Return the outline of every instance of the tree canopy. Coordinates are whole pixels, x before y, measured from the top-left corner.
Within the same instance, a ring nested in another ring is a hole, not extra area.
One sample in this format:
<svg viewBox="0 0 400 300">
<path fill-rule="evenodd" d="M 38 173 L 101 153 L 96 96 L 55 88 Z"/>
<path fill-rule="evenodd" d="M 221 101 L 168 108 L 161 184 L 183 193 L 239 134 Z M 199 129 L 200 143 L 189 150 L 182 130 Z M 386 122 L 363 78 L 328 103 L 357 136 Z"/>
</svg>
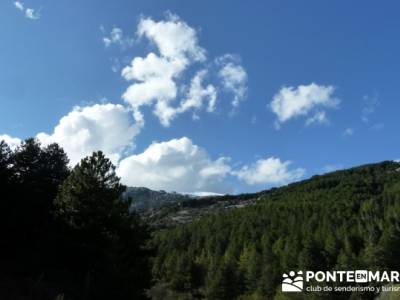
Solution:
<svg viewBox="0 0 400 300">
<path fill-rule="evenodd" d="M 365 166 L 314 177 L 308 180 L 265 192 L 256 205 L 211 215 L 189 224 L 159 231 L 152 242 L 157 250 L 152 273 L 159 283 L 153 290 L 159 292 L 160 286 L 174 295 L 175 299 L 253 299 L 293 299 L 279 291 L 283 273 L 292 270 L 399 270 L 400 240 L 400 163 L 384 162 L 379 164 Z M 359 299 L 374 299 L 374 294 L 353 295 L 346 293 L 333 294 L 303 293 L 295 299 Z"/>
<path fill-rule="evenodd" d="M 36 139 L 26 139 L 13 152 L 4 141 L 0 141 L 0 177 L 3 195 L 0 200 L 1 262 L 0 279 L 0 299 L 48 300 L 61 299 L 65 300 L 112 299 L 145 299 L 145 290 L 150 284 L 149 251 L 145 246 L 149 237 L 148 227 L 140 220 L 139 216 L 129 211 L 130 202 L 121 198 L 125 189 L 116 175 L 114 165 L 99 151 L 85 158 L 71 170 L 68 165 L 69 161 L 64 151 L 56 143 L 44 147 Z"/>
</svg>

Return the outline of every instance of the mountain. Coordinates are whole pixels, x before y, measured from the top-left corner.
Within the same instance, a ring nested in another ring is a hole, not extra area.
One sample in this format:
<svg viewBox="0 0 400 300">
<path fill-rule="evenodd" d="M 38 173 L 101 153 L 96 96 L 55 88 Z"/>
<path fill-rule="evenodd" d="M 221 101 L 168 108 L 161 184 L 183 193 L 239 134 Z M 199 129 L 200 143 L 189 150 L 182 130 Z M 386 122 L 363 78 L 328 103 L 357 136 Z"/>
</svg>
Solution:
<svg viewBox="0 0 400 300">
<path fill-rule="evenodd" d="M 313 177 L 307 180 L 257 194 L 245 196 L 246 201 L 252 201 L 252 205 L 247 205 L 243 208 L 220 210 L 189 223 L 175 226 L 157 231 L 151 244 L 157 249 L 153 267 L 153 275 L 157 282 L 150 292 L 152 299 L 352 299 L 374 299 L 377 294 L 349 292 L 335 293 L 331 292 L 307 293 L 286 294 L 279 291 L 283 273 L 295 270 L 400 270 L 400 163 L 386 161 Z M 232 202 L 243 196 L 230 196 Z M 336 283 L 329 283 L 333 288 Z"/>
<path fill-rule="evenodd" d="M 128 187 L 124 195 L 125 198 L 131 198 L 132 202 L 131 209 L 138 211 L 145 211 L 159 208 L 164 205 L 174 203 L 179 201 L 180 202 L 192 199 L 195 197 L 193 196 L 180 194 L 173 192 L 174 193 L 169 193 L 165 191 L 156 191 L 143 187 Z"/>
<path fill-rule="evenodd" d="M 156 191 L 143 187 L 128 187 L 124 195 L 126 199 L 130 198 L 132 200 L 131 209 L 137 211 L 145 219 L 157 229 L 175 226 L 181 224 L 186 224 L 210 214 L 214 214 L 219 212 L 243 207 L 254 204 L 264 192 L 251 194 L 245 194 L 236 196 L 228 195 L 218 196 L 220 195 L 202 196 L 174 193 L 169 193 L 165 191 Z"/>
<path fill-rule="evenodd" d="M 185 199 L 164 203 L 157 208 L 144 211 L 141 211 L 141 215 L 145 219 L 156 229 L 167 228 L 182 224 L 187 224 L 211 214 L 217 214 L 229 210 L 242 208 L 256 203 L 264 193 L 245 194 L 236 196 L 231 195 L 217 196 L 208 196 Z"/>
</svg>

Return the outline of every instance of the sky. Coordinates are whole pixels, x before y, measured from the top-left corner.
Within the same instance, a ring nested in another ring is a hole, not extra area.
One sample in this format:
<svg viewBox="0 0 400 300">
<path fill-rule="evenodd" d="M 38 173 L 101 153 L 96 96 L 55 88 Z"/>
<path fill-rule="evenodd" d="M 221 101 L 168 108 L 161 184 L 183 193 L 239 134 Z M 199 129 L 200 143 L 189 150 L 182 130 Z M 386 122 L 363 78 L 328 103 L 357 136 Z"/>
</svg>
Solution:
<svg viewBox="0 0 400 300">
<path fill-rule="evenodd" d="M 36 137 L 44 146 L 54 142 L 59 143 L 69 155 L 71 167 L 93 151 L 101 150 L 112 160 L 123 183 L 130 186 L 145 186 L 153 189 L 201 194 L 253 192 L 308 178 L 314 175 L 368 163 L 399 159 L 400 63 L 400 19 L 398 15 L 400 3 L 393 1 L 311 1 L 180 1 L 126 0 L 104 1 L 39 0 L 9 1 L 0 1 L 0 135 L 12 148 L 25 138 Z"/>
</svg>

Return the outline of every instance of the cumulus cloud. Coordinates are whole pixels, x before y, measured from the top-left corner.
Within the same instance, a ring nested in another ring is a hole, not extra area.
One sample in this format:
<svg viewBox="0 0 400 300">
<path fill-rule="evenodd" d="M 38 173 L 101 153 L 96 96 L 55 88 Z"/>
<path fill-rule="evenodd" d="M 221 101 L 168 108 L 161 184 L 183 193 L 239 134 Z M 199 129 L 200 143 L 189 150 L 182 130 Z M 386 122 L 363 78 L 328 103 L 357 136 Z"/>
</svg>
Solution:
<svg viewBox="0 0 400 300">
<path fill-rule="evenodd" d="M 207 70 L 201 70 L 194 76 L 191 82 L 190 87 L 187 93 L 185 101 L 182 101 L 178 109 L 178 113 L 184 112 L 192 108 L 197 109 L 202 108 L 204 102 L 207 102 L 207 112 L 214 112 L 217 98 L 217 89 L 211 84 L 206 85 L 208 86 L 203 86 L 203 81 L 207 74 Z"/>
<path fill-rule="evenodd" d="M 178 16 L 168 13 L 166 21 L 162 21 L 156 22 L 150 18 L 142 18 L 139 23 L 137 32 L 140 38 L 141 37 L 145 36 L 156 45 L 161 55 L 166 58 L 173 60 L 185 60 L 204 61 L 206 58 L 205 50 L 198 44 L 197 32 L 178 17 Z"/>
<path fill-rule="evenodd" d="M 308 85 L 300 85 L 297 87 L 284 87 L 274 96 L 272 101 L 270 104 L 270 109 L 277 115 L 276 127 L 279 128 L 281 124 L 299 116 L 306 116 L 318 110 L 319 114 L 313 122 L 326 119 L 325 111 L 321 108 L 333 108 L 337 107 L 340 101 L 338 98 L 334 97 L 334 87 L 329 85 L 325 86 L 312 83 Z"/>
<path fill-rule="evenodd" d="M 233 96 L 232 104 L 234 108 L 239 106 L 240 102 L 244 100 L 246 95 L 247 89 L 247 73 L 244 68 L 240 65 L 240 61 L 238 57 L 229 54 L 221 57 L 217 59 L 217 64 L 221 65 L 221 68 L 218 74 L 222 81 L 223 87 L 228 91 L 232 93 L 234 97 Z"/>
<path fill-rule="evenodd" d="M 117 174 L 121 177 L 124 184 L 132 186 L 145 186 L 157 190 L 164 190 L 182 192 L 205 192 L 224 193 L 229 191 L 229 187 L 225 184 L 223 180 L 229 173 L 231 169 L 229 165 L 227 157 L 221 157 L 215 160 L 211 159 L 206 151 L 193 143 L 190 139 L 185 137 L 164 142 L 155 142 L 148 147 L 144 152 L 127 157 L 121 161 L 117 170 Z"/>
<path fill-rule="evenodd" d="M 40 133 L 36 137 L 45 145 L 55 142 L 62 146 L 68 155 L 72 165 L 76 164 L 82 158 L 90 154 L 94 151 L 101 150 L 115 163 L 117 163 L 125 151 L 133 146 L 133 139 L 139 133 L 141 126 L 139 123 L 134 124 L 132 119 L 131 112 L 122 106 L 123 105 L 107 104 L 96 104 L 92 106 L 80 107 L 76 107 L 69 113 L 60 119 L 52 134 Z"/>
<path fill-rule="evenodd" d="M 113 27 L 109 33 L 108 35 L 103 37 L 102 40 L 106 48 L 111 46 L 112 45 L 117 45 L 124 49 L 128 48 L 133 45 L 134 41 L 133 39 L 125 36 L 122 29 L 117 27 Z M 106 32 L 105 28 L 100 26 L 100 30 L 105 34 Z"/>
<path fill-rule="evenodd" d="M 282 185 L 300 179 L 305 173 L 304 168 L 290 169 L 291 161 L 282 161 L 278 158 L 261 159 L 250 165 L 245 166 L 237 170 L 232 167 L 230 158 L 222 156 L 215 159 L 211 158 L 207 151 L 193 143 L 189 138 L 184 137 L 163 142 L 154 142 L 141 153 L 130 155 L 125 151 L 132 147 L 133 140 L 140 128 L 132 123 L 131 113 L 120 105 L 108 104 L 98 104 L 87 107 L 78 107 L 62 118 L 52 134 L 41 133 L 37 135 L 38 140 L 45 146 L 51 143 L 57 143 L 64 148 L 70 159 L 71 165 L 75 165 L 84 157 L 90 155 L 93 151 L 102 150 L 117 166 L 117 172 L 123 183 L 129 186 L 142 186 L 157 190 L 176 191 L 182 193 L 189 193 L 199 195 L 224 194 L 233 192 L 229 179 L 235 178 L 249 185 Z M 4 140 L 13 150 L 21 143 L 20 139 L 11 137 L 7 135 L 0 135 L 0 140 Z"/>
<path fill-rule="evenodd" d="M 145 38 L 154 45 L 157 51 L 151 52 L 143 57 L 135 57 L 122 71 L 123 78 L 131 83 L 122 96 L 125 102 L 129 104 L 135 112 L 143 118 L 141 106 L 150 106 L 163 126 L 169 126 L 176 116 L 190 110 L 194 111 L 194 116 L 198 118 L 197 112 L 204 109 L 209 112 L 213 112 L 217 101 L 218 85 L 222 85 L 225 89 L 234 95 L 233 105 L 237 106 L 244 97 L 246 90 L 245 83 L 247 79 L 247 75 L 244 69 L 240 64 L 238 59 L 227 55 L 224 59 L 220 59 L 220 68 L 219 74 L 221 82 L 215 84 L 209 82 L 213 76 L 207 76 L 211 69 L 206 63 L 207 58 L 206 50 L 199 45 L 197 31 L 191 27 L 177 16 L 169 13 L 165 20 L 157 21 L 147 17 L 142 17 L 138 24 L 137 33 L 138 38 Z M 188 70 L 196 70 L 192 75 L 189 81 L 186 75 Z"/>
<path fill-rule="evenodd" d="M 128 88 L 122 97 L 126 102 L 130 104 L 135 111 L 139 112 L 141 106 L 155 104 L 154 113 L 159 119 L 164 126 L 169 126 L 171 121 L 176 115 L 184 110 L 172 106 L 172 101 L 176 99 L 178 91 L 177 80 L 185 69 L 193 62 L 206 60 L 205 50 L 199 46 L 196 31 L 176 16 L 169 14 L 166 21 L 156 22 L 150 18 L 142 18 L 139 23 L 137 33 L 139 37 L 145 37 L 157 46 L 159 55 L 151 52 L 145 57 L 135 57 L 129 66 L 125 67 L 122 71 L 122 76 L 128 81 L 135 81 Z"/>
<path fill-rule="evenodd" d="M 125 67 L 122 71 L 122 76 L 127 80 L 133 80 L 135 81 L 125 92 L 122 97 L 135 111 L 139 111 L 140 107 L 144 105 L 151 105 L 155 102 L 160 106 L 165 106 L 166 108 L 170 108 L 170 101 L 176 97 L 177 93 L 177 87 L 174 78 L 180 74 L 184 67 L 180 61 L 170 61 L 153 53 L 149 53 L 146 58 L 138 57 L 134 58 L 130 66 Z M 164 123 L 165 125 L 169 124 L 169 119 L 165 120 L 167 118 L 159 113 L 155 112 L 161 121 L 164 117 Z"/>
<path fill-rule="evenodd" d="M 14 137 L 9 136 L 11 135 L 4 134 L 2 135 L 0 135 L 0 141 L 4 141 L 12 150 L 15 150 L 21 143 L 22 142 L 21 139 Z"/>
<path fill-rule="evenodd" d="M 272 157 L 265 159 L 260 159 L 251 165 L 246 165 L 239 170 L 233 173 L 240 179 L 250 185 L 264 184 L 271 185 L 280 185 L 289 183 L 298 180 L 304 176 L 305 170 L 301 168 L 293 169 L 289 169 L 291 162 L 289 161 L 281 161 L 279 158 Z"/>
<path fill-rule="evenodd" d="M 40 17 L 40 13 L 36 10 L 32 8 L 25 8 L 24 3 L 20 1 L 16 1 L 15 0 L 14 5 L 17 10 L 19 10 L 24 13 L 25 17 L 32 20 L 38 20 Z"/>
</svg>

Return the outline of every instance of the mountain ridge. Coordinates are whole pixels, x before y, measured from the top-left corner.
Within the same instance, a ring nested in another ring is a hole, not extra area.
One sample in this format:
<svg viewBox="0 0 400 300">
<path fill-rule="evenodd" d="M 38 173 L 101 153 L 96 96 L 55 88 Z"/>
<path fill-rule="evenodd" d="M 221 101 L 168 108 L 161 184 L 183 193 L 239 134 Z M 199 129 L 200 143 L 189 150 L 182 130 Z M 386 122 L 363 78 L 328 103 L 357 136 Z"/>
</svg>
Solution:
<svg viewBox="0 0 400 300">
<path fill-rule="evenodd" d="M 392 161 L 385 161 L 380 163 L 368 164 L 322 175 L 317 175 L 305 180 L 262 192 L 255 203 L 239 209 L 222 210 L 187 223 L 167 228 L 156 233 L 153 243 L 158 252 L 154 261 L 153 275 L 159 282 L 152 288 L 154 299 L 160 299 L 155 295 L 161 291 L 171 295 L 171 299 L 239 299 L 243 300 L 274 299 L 293 299 L 281 292 L 280 285 L 283 273 L 293 270 L 399 270 L 400 264 L 400 163 Z M 377 295 L 372 293 L 349 293 L 340 294 L 330 293 L 308 293 L 298 294 L 296 299 L 375 299 Z M 255 197 L 251 194 L 248 200 Z"/>
</svg>

